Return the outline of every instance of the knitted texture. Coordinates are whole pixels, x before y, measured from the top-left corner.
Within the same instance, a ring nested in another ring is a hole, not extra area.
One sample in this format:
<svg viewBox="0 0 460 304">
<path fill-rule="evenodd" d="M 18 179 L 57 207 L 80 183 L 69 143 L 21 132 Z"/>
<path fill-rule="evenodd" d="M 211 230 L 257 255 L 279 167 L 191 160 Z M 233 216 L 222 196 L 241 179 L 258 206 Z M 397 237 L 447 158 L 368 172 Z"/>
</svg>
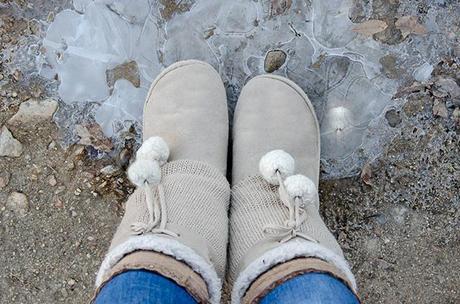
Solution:
<svg viewBox="0 0 460 304">
<path fill-rule="evenodd" d="M 174 231 L 174 227 L 181 227 L 182 231 L 187 231 L 203 239 L 208 245 L 207 249 L 210 260 L 215 268 L 218 275 L 222 278 L 224 274 L 226 263 L 226 255 L 228 236 L 228 210 L 230 195 L 229 185 L 225 177 L 216 169 L 202 162 L 189 160 L 180 160 L 168 163 L 162 167 L 162 176 L 161 183 L 164 189 L 167 219 L 167 228 Z M 133 237 L 130 225 L 136 222 L 148 222 L 148 213 L 144 190 L 138 187 L 127 201 L 125 214 L 110 246 L 109 252 L 120 244 Z M 191 248 L 199 253 L 202 248 Z M 154 191 L 155 199 L 158 199 L 158 193 Z"/>
<path fill-rule="evenodd" d="M 278 186 L 271 185 L 260 176 L 253 176 L 242 181 L 233 187 L 230 214 L 229 272 L 227 279 L 230 284 L 233 284 L 237 277 L 240 265 L 245 256 L 252 247 L 257 243 L 270 237 L 263 233 L 264 226 L 276 224 L 283 225 L 289 217 L 288 209 L 284 206 L 279 197 Z M 314 204 L 313 203 L 306 206 L 307 220 L 302 224 L 300 231 L 318 241 L 322 246 L 343 257 L 342 251 L 337 242 L 324 223 L 319 214 L 318 203 Z"/>
</svg>

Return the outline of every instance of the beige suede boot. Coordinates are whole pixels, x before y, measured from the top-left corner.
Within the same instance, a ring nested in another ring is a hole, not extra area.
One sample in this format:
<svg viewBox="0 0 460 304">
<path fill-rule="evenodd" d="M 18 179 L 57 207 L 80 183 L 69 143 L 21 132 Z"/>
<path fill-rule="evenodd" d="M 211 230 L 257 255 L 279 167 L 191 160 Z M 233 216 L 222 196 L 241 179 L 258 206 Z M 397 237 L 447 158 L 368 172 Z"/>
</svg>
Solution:
<svg viewBox="0 0 460 304">
<path fill-rule="evenodd" d="M 229 281 L 232 286 L 232 303 L 255 303 L 272 289 L 282 282 L 297 275 L 311 271 L 330 273 L 345 282 L 352 290 L 356 291 L 356 283 L 339 245 L 322 220 L 319 213 L 319 200 L 317 189 L 319 179 L 320 147 L 319 127 L 312 105 L 302 89 L 288 79 L 272 75 L 257 76 L 247 83 L 240 96 L 235 113 L 233 137 L 233 183 L 230 217 Z"/>
<path fill-rule="evenodd" d="M 111 277 L 128 269 L 149 269 L 170 278 L 186 288 L 197 301 L 216 303 L 220 302 L 221 282 L 225 270 L 228 224 L 229 186 L 225 176 L 227 159 L 228 121 L 225 89 L 217 72 L 208 64 L 193 60 L 175 63 L 161 73 L 151 86 L 144 109 L 144 142 L 136 154 L 136 159 L 128 170 L 128 177 L 138 187 L 126 203 L 126 211 L 97 276 L 96 285 L 98 289 Z"/>
</svg>

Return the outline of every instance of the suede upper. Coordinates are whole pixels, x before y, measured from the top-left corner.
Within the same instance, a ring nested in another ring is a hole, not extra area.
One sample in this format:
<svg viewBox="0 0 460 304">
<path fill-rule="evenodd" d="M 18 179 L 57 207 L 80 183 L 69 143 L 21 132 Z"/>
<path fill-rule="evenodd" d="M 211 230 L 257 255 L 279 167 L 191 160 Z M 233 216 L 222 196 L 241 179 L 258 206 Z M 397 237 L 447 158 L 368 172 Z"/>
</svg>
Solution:
<svg viewBox="0 0 460 304">
<path fill-rule="evenodd" d="M 307 176 L 318 185 L 319 175 L 319 157 L 320 153 L 319 136 L 319 126 L 312 105 L 303 91 L 295 84 L 282 77 L 271 75 L 262 75 L 254 78 L 247 83 L 243 89 L 239 98 L 235 112 L 233 128 L 233 157 L 232 184 L 235 185 L 240 181 L 247 177 L 259 174 L 258 165 L 260 158 L 266 153 L 275 149 L 281 149 L 292 155 L 296 161 L 296 172 Z"/>
</svg>

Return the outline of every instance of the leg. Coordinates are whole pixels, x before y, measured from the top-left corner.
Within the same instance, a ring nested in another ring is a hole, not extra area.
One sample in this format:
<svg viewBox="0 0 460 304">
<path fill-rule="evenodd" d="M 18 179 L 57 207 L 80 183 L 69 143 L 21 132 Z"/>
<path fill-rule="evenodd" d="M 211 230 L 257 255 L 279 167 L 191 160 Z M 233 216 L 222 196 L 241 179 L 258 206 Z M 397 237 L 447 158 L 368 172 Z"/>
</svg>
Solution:
<svg viewBox="0 0 460 304">
<path fill-rule="evenodd" d="M 309 273 L 297 276 L 277 286 L 261 299 L 260 304 L 282 303 L 287 304 L 358 304 L 359 302 L 353 292 L 343 282 L 328 274 L 322 273 Z"/>
<path fill-rule="evenodd" d="M 95 300 L 95 304 L 122 304 L 126 303 L 149 304 L 172 304 L 176 303 L 193 304 L 197 303 L 191 295 L 182 287 L 178 285 L 173 281 L 156 273 L 144 270 L 131 270 L 122 273 L 112 278 L 101 290 Z"/>
<path fill-rule="evenodd" d="M 292 283 L 283 284 L 302 274 L 313 272 L 328 273 L 344 282 L 352 291 L 356 292 L 355 279 L 338 243 L 321 218 L 319 210 L 320 203 L 317 188 L 319 181 L 320 153 L 320 129 L 312 104 L 301 88 L 287 78 L 271 75 L 262 75 L 250 80 L 243 89 L 237 104 L 234 117 L 233 147 L 232 194 L 230 217 L 229 283 L 233 284 L 232 303 L 256 303 L 271 291 L 271 297 L 283 295 L 277 292 L 290 287 Z M 273 290 L 273 286 L 284 286 L 279 289 Z"/>
<path fill-rule="evenodd" d="M 228 125 L 225 89 L 218 73 L 208 64 L 193 59 L 176 63 L 164 70 L 152 84 L 144 107 L 143 122 L 143 142 L 128 170 L 128 177 L 137 187 L 126 203 L 125 213 L 100 268 L 95 285 L 104 295 L 108 294 L 104 286 L 108 288 L 127 276 L 118 274 L 135 270 L 149 270 L 173 281 L 184 288 L 198 302 L 218 303 L 220 299 L 221 279 L 225 270 L 228 221 L 229 187 L 226 177 Z M 150 294 L 159 291 L 151 288 L 145 289 L 145 284 L 136 284 L 129 291 Z M 178 289 L 167 284 L 167 289 L 161 289 L 159 295 Z M 155 283 L 162 278 L 156 276 Z"/>
</svg>

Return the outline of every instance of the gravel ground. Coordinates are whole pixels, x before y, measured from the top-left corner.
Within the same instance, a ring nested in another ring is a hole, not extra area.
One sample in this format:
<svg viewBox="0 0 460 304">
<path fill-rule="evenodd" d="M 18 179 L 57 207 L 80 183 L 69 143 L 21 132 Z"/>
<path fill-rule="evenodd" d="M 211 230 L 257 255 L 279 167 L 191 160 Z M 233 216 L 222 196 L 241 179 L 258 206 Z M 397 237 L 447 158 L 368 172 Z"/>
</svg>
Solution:
<svg viewBox="0 0 460 304">
<path fill-rule="evenodd" d="M 357 277 L 363 303 L 460 303 L 459 287 L 460 283 L 460 113 L 458 99 L 453 98 L 455 85 L 445 94 L 440 89 L 444 79 L 452 79 L 457 86 L 460 82 L 459 58 L 453 54 L 438 63 L 428 84 L 410 83 L 400 89 L 394 100 L 397 107 L 386 115 L 389 125 L 398 127 L 398 135 L 385 147 L 382 156 L 365 166 L 360 176 L 345 179 L 322 181 L 320 189 L 323 216 L 343 247 Z M 121 154 L 102 154 L 101 151 L 112 149 L 110 141 L 101 136 L 97 126 L 87 126 L 82 129 L 84 140 L 68 147 L 60 147 L 62 132 L 55 124 L 50 116 L 25 120 L 15 125 L 8 121 L 19 111 L 19 106 L 27 100 L 45 100 L 50 97 L 49 88 L 39 79 L 23 82 L 20 74 L 9 72 L 0 61 L 0 126 L 5 126 L 22 147 L 17 149 L 18 157 L 0 156 L 0 286 L 0 303 L 87 303 L 92 295 L 95 274 L 123 212 L 123 204 L 132 189 L 124 173 L 132 151 L 134 134 L 127 132 Z M 0 10 L 0 39 L 2 49 L 9 48 L 22 37 L 33 31 L 33 25 L 25 19 L 17 19 Z"/>
</svg>

